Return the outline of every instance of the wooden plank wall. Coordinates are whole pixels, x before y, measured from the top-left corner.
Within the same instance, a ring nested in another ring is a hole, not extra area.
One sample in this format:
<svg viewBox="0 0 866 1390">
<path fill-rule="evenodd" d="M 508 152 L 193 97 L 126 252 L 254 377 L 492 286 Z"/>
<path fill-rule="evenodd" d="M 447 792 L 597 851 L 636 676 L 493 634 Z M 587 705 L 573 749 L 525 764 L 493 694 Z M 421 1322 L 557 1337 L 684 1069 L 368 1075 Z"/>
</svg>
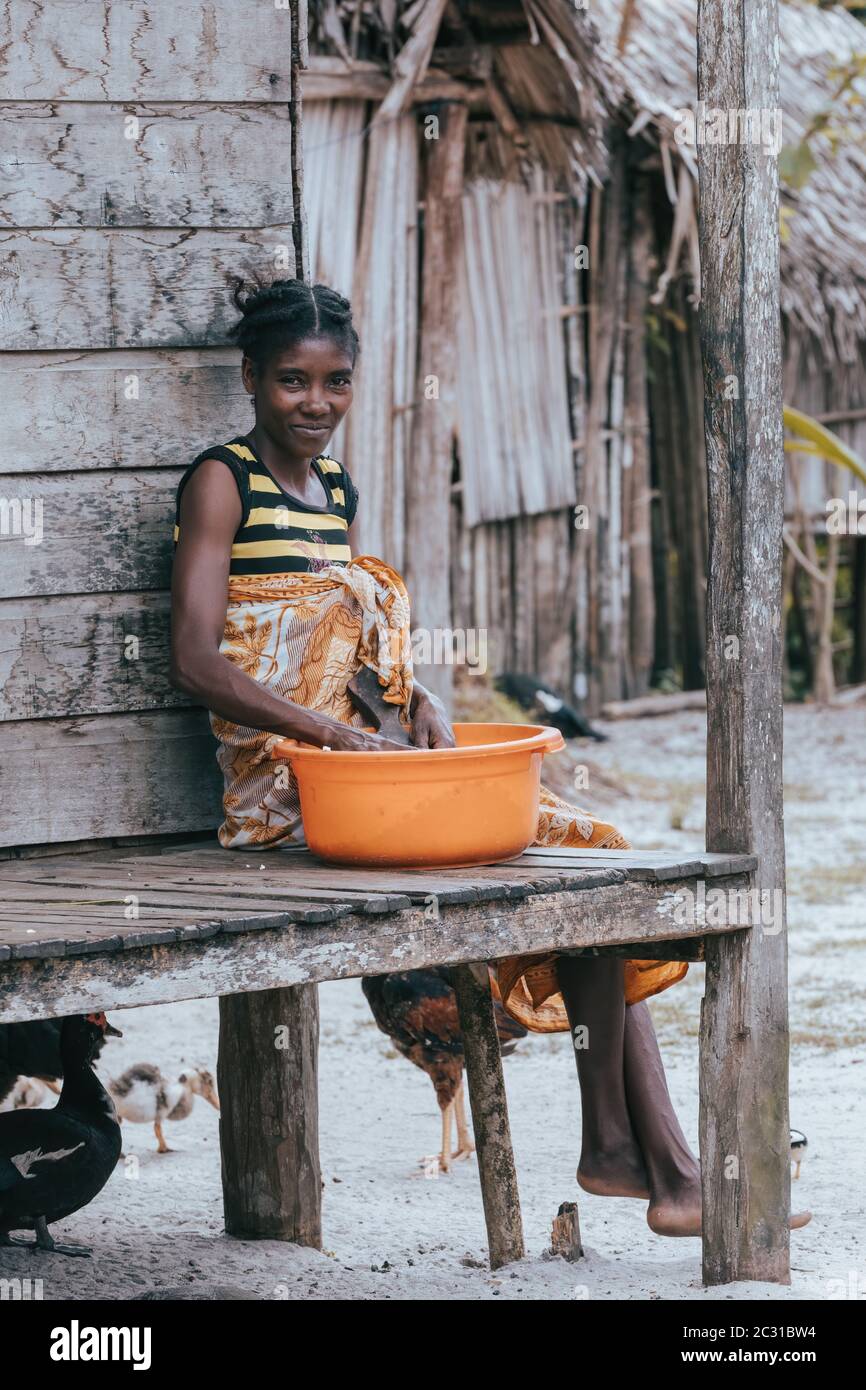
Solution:
<svg viewBox="0 0 866 1390">
<path fill-rule="evenodd" d="M 66 0 L 45 7 L 30 0 L 6 0 L 0 13 L 0 232 L 0 386 L 7 409 L 0 500 L 0 847 L 205 828 L 218 824 L 220 783 L 205 714 L 188 708 L 167 683 L 168 594 L 174 490 L 181 471 L 202 446 L 246 428 L 251 419 L 236 352 L 224 344 L 232 320 L 226 274 L 279 266 L 292 275 L 290 149 L 290 14 L 272 5 L 255 7 L 255 22 L 235 0 L 177 0 L 168 7 L 145 0 L 109 0 L 97 8 Z M 35 544 L 33 526 L 41 507 L 42 535 Z"/>
<path fill-rule="evenodd" d="M 368 101 L 351 99 L 310 99 L 307 94 L 308 79 L 302 80 L 303 104 L 304 194 L 312 280 L 326 284 L 352 300 L 358 248 L 360 211 L 365 191 L 364 175 L 366 143 L 365 129 L 371 117 L 372 106 Z M 353 411 L 334 433 L 328 447 L 333 456 L 345 463 L 359 489 L 363 483 L 358 474 L 358 458 L 348 459 L 346 433 Z M 356 381 L 364 372 L 368 358 L 376 358 L 362 323 L 358 329 L 362 341 Z M 367 513 L 365 488 L 365 504 L 362 522 Z"/>
<path fill-rule="evenodd" d="M 353 313 L 362 342 L 352 408 L 345 424 L 346 445 L 342 456 L 364 500 L 359 514 L 363 549 L 380 556 L 400 571 L 405 563 L 406 478 L 411 444 L 411 407 L 415 390 L 415 365 L 418 348 L 418 257 L 419 137 L 417 116 L 412 112 L 374 126 L 368 137 L 358 245 L 352 292 Z"/>
<path fill-rule="evenodd" d="M 552 178 L 535 165 L 527 183 L 478 178 L 467 186 L 463 199 L 463 254 L 459 266 L 458 405 L 465 525 L 563 509 L 576 502 L 571 424 L 569 409 L 556 219 L 557 205 L 566 195 L 555 190 Z"/>
<path fill-rule="evenodd" d="M 649 549 L 650 448 L 644 321 L 650 287 L 647 199 L 631 207 L 626 194 L 624 162 L 620 161 L 610 191 L 557 199 L 549 187 L 535 189 L 538 216 L 551 250 L 536 266 L 542 316 L 549 325 L 555 308 L 557 343 L 550 336 L 544 388 L 536 382 L 535 395 L 566 411 L 574 459 L 569 487 L 557 493 L 556 469 L 545 476 L 552 454 L 525 446 L 503 465 L 499 454 L 491 454 L 486 486 L 497 486 L 499 466 L 534 475 L 536 489 L 549 489 L 556 506 L 466 528 L 465 515 L 474 515 L 477 501 L 462 505 L 478 479 L 464 477 L 454 499 L 452 566 L 455 624 L 485 629 L 491 669 L 534 673 L 594 714 L 606 699 L 627 698 L 647 690 L 652 664 L 655 597 Z M 508 363 L 494 354 L 487 373 L 500 387 L 509 380 Z M 588 527 L 576 529 L 574 507 L 561 505 L 567 497 L 588 508 Z M 552 229 L 545 225 L 551 206 L 557 211 Z"/>
</svg>

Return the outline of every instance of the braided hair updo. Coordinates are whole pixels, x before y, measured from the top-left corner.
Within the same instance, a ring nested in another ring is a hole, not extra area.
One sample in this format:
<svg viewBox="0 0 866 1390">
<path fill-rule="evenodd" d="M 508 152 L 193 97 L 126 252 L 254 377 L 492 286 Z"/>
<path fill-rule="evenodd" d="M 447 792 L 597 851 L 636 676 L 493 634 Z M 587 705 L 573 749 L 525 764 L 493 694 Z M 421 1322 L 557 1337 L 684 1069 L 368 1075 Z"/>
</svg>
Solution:
<svg viewBox="0 0 866 1390">
<path fill-rule="evenodd" d="M 358 335 L 352 323 L 351 306 L 348 300 L 330 287 L 317 283 L 312 286 L 299 279 L 279 279 L 268 282 L 254 281 L 248 286 L 241 277 L 234 277 L 233 302 L 243 316 L 228 332 L 259 372 L 274 354 L 289 348 L 308 337 L 327 337 L 344 347 L 354 363 L 360 351 Z"/>
</svg>

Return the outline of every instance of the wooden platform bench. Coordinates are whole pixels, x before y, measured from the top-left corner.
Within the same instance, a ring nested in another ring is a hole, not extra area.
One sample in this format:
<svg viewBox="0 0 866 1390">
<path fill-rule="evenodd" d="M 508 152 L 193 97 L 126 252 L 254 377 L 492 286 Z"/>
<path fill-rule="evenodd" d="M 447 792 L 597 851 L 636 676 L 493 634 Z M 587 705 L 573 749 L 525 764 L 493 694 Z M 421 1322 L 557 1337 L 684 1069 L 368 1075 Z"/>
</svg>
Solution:
<svg viewBox="0 0 866 1390">
<path fill-rule="evenodd" d="M 738 1075 L 727 1063 L 742 1023 L 738 988 L 750 918 L 742 915 L 757 861 L 751 855 L 534 849 L 505 864 L 461 870 L 371 870 L 328 866 L 305 849 L 229 851 L 199 841 L 0 861 L 0 1022 L 46 1018 L 89 1009 L 116 1010 L 218 995 L 220 1012 L 218 1079 L 225 1226 L 237 1237 L 282 1239 L 322 1247 L 317 1101 L 318 982 L 442 965 L 453 967 L 492 1268 L 523 1257 L 524 1243 L 500 1054 L 487 971 L 477 965 L 506 956 L 550 950 L 706 962 L 700 1041 L 701 1094 L 700 1145 L 705 1181 L 705 1268 L 708 1241 L 727 1238 L 730 1221 L 706 1222 L 706 1210 L 730 1199 L 706 1174 L 719 1172 L 717 1145 L 737 1107 Z M 760 1115 L 741 1116 L 737 1160 L 746 1164 L 763 1143 Z M 714 888 L 740 910 L 702 915 L 700 905 Z M 753 1048 L 774 1047 L 774 1037 L 752 1036 Z"/>
</svg>

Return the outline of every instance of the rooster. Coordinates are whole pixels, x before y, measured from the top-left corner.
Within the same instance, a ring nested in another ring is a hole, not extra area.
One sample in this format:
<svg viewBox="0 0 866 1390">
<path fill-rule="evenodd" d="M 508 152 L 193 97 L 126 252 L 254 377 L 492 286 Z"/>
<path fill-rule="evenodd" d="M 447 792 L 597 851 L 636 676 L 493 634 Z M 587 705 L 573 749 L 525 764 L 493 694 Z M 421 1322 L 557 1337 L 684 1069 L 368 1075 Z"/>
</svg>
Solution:
<svg viewBox="0 0 866 1390">
<path fill-rule="evenodd" d="M 426 1169 L 434 1175 L 449 1171 L 451 1161 L 466 1158 L 474 1151 L 466 1120 L 463 1086 L 463 1044 L 455 996 L 448 967 L 432 967 L 427 969 L 362 978 L 362 988 L 377 1025 L 392 1041 L 396 1050 L 430 1076 L 441 1112 L 442 1132 L 440 1153 L 432 1160 L 421 1160 Z M 503 1057 L 509 1055 L 528 1031 L 504 1011 L 491 975 L 497 1030 Z M 457 1149 L 450 1153 L 452 1117 L 456 1121 Z"/>
</svg>

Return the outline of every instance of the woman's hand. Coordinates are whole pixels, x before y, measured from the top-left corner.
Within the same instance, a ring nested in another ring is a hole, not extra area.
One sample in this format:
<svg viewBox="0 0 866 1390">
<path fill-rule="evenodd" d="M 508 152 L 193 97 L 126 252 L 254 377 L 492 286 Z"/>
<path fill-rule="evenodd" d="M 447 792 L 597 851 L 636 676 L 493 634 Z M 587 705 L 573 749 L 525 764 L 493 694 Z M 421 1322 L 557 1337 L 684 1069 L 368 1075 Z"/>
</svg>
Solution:
<svg viewBox="0 0 866 1390">
<path fill-rule="evenodd" d="M 417 698 L 413 698 L 411 706 L 412 724 L 411 722 L 413 745 L 422 748 L 456 748 L 456 740 L 444 706 L 438 697 L 422 689 L 417 688 Z"/>
<path fill-rule="evenodd" d="M 301 736 L 303 741 L 319 747 L 339 751 L 373 752 L 378 751 L 414 751 L 416 745 L 394 740 L 363 728 L 346 724 L 328 715 L 308 711 Z"/>
<path fill-rule="evenodd" d="M 338 726 L 335 730 L 323 732 L 321 746 L 337 751 L 357 751 L 364 752 L 387 751 L 415 751 L 415 745 L 403 743 L 364 729 L 343 724 L 337 721 Z"/>
<path fill-rule="evenodd" d="M 441 747 L 451 748 L 456 746 L 456 740 L 443 704 L 439 697 L 415 684 L 410 708 L 411 726 L 411 743 L 399 742 L 382 735 L 345 723 L 322 713 L 304 710 L 300 712 L 298 737 L 305 742 L 337 751 L 401 751 Z"/>
</svg>

